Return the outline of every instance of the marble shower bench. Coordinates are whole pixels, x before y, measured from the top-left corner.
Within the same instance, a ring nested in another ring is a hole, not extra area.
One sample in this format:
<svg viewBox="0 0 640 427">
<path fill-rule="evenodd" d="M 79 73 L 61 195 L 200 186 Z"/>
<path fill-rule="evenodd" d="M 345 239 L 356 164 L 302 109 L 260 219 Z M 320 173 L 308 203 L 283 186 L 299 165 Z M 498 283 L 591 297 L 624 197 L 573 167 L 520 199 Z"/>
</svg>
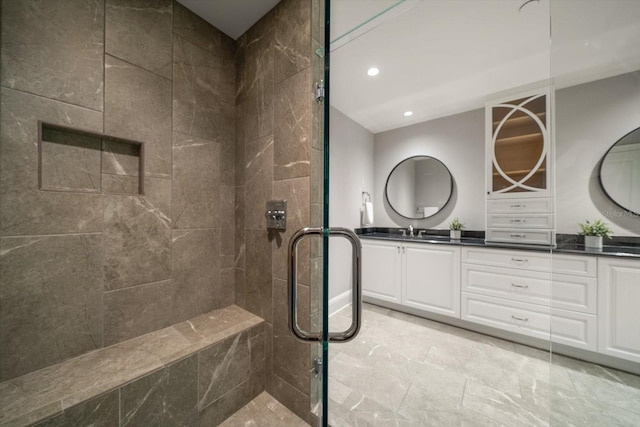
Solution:
<svg viewBox="0 0 640 427">
<path fill-rule="evenodd" d="M 0 426 L 47 426 L 90 425 L 100 419 L 99 425 L 128 426 L 157 425 L 217 425 L 262 392 L 265 384 L 265 327 L 262 319 L 236 306 L 230 306 L 163 329 L 116 344 L 4 382 L 0 384 Z"/>
</svg>

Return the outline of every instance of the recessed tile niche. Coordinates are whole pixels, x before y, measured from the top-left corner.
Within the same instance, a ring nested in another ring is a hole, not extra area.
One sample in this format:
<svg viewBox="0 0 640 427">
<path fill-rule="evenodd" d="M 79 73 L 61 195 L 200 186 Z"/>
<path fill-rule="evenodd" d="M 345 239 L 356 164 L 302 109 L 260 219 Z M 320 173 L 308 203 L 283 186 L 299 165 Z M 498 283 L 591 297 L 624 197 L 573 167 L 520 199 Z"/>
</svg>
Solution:
<svg viewBox="0 0 640 427">
<path fill-rule="evenodd" d="M 53 191 L 80 192 L 112 194 L 129 194 L 133 195 L 144 194 L 144 147 L 143 143 L 56 125 L 39 122 L 38 152 L 39 156 L 38 175 L 40 191 Z"/>
</svg>

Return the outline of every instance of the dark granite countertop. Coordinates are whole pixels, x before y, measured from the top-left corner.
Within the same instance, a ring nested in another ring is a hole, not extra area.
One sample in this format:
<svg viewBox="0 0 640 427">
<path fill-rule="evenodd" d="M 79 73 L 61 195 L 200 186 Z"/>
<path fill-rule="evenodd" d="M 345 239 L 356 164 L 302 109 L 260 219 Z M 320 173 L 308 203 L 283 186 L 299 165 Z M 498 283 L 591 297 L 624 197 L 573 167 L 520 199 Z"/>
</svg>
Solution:
<svg viewBox="0 0 640 427">
<path fill-rule="evenodd" d="M 558 239 L 559 243 L 554 247 L 550 246 L 485 242 L 482 232 L 466 232 L 470 237 L 463 236 L 460 240 L 451 239 L 440 230 L 434 230 L 420 237 L 404 237 L 400 234 L 399 229 L 387 229 L 381 230 L 373 229 L 357 229 L 358 234 L 361 239 L 400 241 L 410 243 L 423 243 L 493 248 L 544 251 L 552 253 L 561 253 L 583 255 L 640 258 L 640 245 L 632 244 L 624 244 L 604 245 L 602 250 L 589 248 L 585 248 L 584 244 L 568 239 Z M 443 231 L 448 233 L 448 229 Z"/>
<path fill-rule="evenodd" d="M 553 252 L 575 254 L 623 257 L 640 258 L 640 246 L 607 245 L 603 245 L 602 250 L 598 249 L 586 248 L 583 244 L 571 243 L 561 243 L 555 248 L 553 248 Z"/>
</svg>

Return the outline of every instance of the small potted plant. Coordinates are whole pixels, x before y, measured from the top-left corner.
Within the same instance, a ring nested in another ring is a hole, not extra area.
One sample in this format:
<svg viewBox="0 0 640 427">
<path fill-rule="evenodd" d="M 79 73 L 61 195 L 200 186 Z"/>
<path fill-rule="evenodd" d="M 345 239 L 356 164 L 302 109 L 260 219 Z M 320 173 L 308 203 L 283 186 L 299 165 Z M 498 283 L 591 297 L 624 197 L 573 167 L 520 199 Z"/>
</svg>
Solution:
<svg viewBox="0 0 640 427">
<path fill-rule="evenodd" d="M 596 220 L 592 222 L 587 220 L 583 223 L 578 224 L 581 229 L 580 235 L 581 234 L 585 236 L 585 247 L 590 248 L 602 249 L 603 243 L 603 237 L 609 237 L 612 232 L 608 225 L 604 223 L 600 220 Z"/>
<path fill-rule="evenodd" d="M 464 224 L 460 222 L 458 218 L 457 217 L 453 219 L 453 221 L 449 224 L 450 234 L 450 238 L 453 239 L 459 240 L 461 237 L 461 231 L 464 227 Z"/>
</svg>

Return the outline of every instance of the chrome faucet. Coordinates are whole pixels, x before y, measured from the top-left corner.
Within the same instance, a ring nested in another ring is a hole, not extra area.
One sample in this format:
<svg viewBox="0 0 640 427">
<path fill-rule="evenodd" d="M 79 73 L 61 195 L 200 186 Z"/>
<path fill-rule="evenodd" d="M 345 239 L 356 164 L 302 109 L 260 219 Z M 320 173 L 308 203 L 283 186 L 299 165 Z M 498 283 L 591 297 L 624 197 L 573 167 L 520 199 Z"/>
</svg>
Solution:
<svg viewBox="0 0 640 427">
<path fill-rule="evenodd" d="M 426 230 L 422 229 L 424 230 L 419 230 L 418 234 L 418 238 L 422 238 L 423 236 L 426 232 Z"/>
<path fill-rule="evenodd" d="M 414 237 L 414 230 L 412 225 L 409 225 L 408 229 L 409 231 L 409 237 Z"/>
</svg>

